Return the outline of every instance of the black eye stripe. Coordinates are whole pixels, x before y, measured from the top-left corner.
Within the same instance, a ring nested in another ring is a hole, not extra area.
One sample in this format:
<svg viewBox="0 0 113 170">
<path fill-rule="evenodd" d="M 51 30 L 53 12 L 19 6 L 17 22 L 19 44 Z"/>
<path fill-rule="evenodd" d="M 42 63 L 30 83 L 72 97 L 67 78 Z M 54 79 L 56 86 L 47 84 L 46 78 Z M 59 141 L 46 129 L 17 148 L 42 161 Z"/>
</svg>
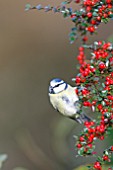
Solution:
<svg viewBox="0 0 113 170">
<path fill-rule="evenodd" d="M 54 86 L 55 87 L 53 88 L 58 87 L 63 84 L 64 84 L 64 82 L 59 84 L 58 84 Z"/>
<path fill-rule="evenodd" d="M 62 84 L 58 84 L 54 86 L 54 88 L 60 86 Z"/>
</svg>

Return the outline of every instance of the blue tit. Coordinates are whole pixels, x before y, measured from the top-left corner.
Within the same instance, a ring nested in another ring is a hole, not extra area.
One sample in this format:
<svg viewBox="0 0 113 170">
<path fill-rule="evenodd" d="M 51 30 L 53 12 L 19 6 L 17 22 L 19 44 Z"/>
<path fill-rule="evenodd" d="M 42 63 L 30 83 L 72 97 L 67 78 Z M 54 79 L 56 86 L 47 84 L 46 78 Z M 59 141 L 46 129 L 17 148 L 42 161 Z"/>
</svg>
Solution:
<svg viewBox="0 0 113 170">
<path fill-rule="evenodd" d="M 83 113 L 81 113 L 81 105 L 79 101 L 79 99 L 76 93 L 75 92 L 75 91 L 77 87 L 73 87 L 68 84 L 62 80 L 58 78 L 55 78 L 50 81 L 49 89 L 49 93 L 50 101 L 54 108 L 61 113 L 61 114 L 74 120 L 81 124 L 82 123 L 84 123 L 86 121 L 91 121 L 91 119 Z"/>
</svg>

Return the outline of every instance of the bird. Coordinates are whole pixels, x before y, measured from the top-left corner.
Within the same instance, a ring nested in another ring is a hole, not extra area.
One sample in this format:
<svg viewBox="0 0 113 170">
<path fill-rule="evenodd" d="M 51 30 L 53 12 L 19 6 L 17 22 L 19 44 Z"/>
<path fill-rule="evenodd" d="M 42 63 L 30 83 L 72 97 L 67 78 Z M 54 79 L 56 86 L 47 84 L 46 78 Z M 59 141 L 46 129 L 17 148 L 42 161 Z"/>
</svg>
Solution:
<svg viewBox="0 0 113 170">
<path fill-rule="evenodd" d="M 85 122 L 86 121 L 91 121 L 91 120 L 85 113 L 81 112 L 82 107 L 79 101 L 78 95 L 75 92 L 75 91 L 77 88 L 78 87 L 73 87 L 65 82 L 65 81 L 59 78 L 55 78 L 51 80 L 49 84 L 49 91 L 48 95 L 49 95 L 50 102 L 55 109 L 63 115 L 71 119 L 72 119 L 81 124 Z"/>
</svg>

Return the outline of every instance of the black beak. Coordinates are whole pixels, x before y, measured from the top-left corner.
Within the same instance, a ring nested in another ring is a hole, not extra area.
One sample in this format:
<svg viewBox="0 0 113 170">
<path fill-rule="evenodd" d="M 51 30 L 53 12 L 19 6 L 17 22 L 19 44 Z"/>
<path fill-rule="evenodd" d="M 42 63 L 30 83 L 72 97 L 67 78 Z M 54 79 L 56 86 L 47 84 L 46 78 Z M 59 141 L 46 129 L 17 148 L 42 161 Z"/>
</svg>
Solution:
<svg viewBox="0 0 113 170">
<path fill-rule="evenodd" d="M 52 86 L 49 86 L 49 92 L 50 94 L 54 94 L 54 91 Z"/>
</svg>

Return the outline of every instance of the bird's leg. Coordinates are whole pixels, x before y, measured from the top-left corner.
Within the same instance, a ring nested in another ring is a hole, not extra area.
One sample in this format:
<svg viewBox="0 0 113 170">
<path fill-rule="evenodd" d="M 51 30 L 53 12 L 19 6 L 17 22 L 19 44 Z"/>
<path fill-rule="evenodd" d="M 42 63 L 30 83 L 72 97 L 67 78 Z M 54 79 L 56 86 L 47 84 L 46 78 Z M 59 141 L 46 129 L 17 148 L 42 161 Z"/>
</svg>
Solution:
<svg viewBox="0 0 113 170">
<path fill-rule="evenodd" d="M 76 101 L 74 104 L 74 105 L 78 112 L 79 111 L 81 110 L 81 105 L 79 101 Z"/>
</svg>

